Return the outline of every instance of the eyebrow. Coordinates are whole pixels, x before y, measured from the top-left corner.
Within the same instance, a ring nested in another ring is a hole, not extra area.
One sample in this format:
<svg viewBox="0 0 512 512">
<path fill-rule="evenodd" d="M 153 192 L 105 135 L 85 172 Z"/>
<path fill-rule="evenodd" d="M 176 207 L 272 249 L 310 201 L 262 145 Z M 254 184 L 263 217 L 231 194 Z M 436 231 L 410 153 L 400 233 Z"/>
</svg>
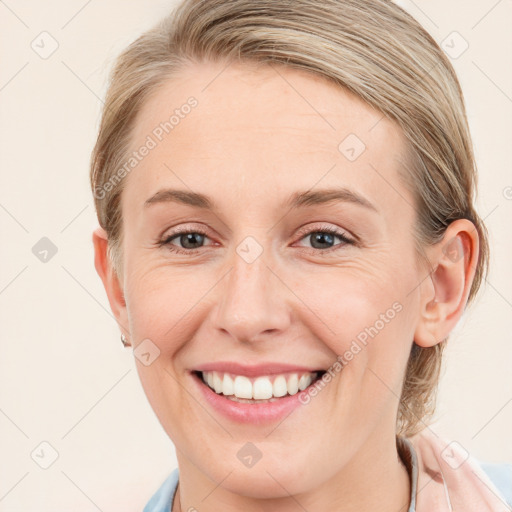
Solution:
<svg viewBox="0 0 512 512">
<path fill-rule="evenodd" d="M 359 205 L 375 212 L 378 212 L 377 208 L 367 199 L 359 194 L 346 188 L 331 188 L 312 191 L 310 190 L 297 192 L 293 193 L 285 204 L 288 208 L 293 209 L 334 202 L 347 202 Z M 190 191 L 173 189 L 164 189 L 157 192 L 144 202 L 144 206 L 148 207 L 154 204 L 163 203 L 174 202 L 192 206 L 208 210 L 215 210 L 216 206 L 213 200 L 207 196 L 203 194 Z"/>
</svg>

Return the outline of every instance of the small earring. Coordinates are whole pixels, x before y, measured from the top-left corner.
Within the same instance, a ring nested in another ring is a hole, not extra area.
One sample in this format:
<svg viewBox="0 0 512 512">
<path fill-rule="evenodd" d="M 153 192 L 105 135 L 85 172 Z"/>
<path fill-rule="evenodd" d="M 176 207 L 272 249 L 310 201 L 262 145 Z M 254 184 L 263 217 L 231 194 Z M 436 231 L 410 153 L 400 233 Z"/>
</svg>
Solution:
<svg viewBox="0 0 512 512">
<path fill-rule="evenodd" d="M 122 332 L 121 336 L 121 340 L 123 344 L 124 347 L 129 347 L 131 346 L 124 334 Z"/>
</svg>

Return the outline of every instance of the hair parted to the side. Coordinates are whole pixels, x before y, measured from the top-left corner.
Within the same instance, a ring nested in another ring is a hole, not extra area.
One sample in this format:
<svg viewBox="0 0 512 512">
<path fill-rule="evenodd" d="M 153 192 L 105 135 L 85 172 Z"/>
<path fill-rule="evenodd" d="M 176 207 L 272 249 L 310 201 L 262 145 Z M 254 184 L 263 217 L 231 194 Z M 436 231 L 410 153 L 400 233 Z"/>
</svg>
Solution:
<svg viewBox="0 0 512 512">
<path fill-rule="evenodd" d="M 125 160 L 130 146 L 130 136 L 138 113 L 150 94 L 160 85 L 175 76 L 186 63 L 206 60 L 274 64 L 310 72 L 347 89 L 400 126 L 407 142 L 407 150 L 399 173 L 416 200 L 415 238 L 419 260 L 425 262 L 424 248 L 441 240 L 448 225 L 456 219 L 467 218 L 475 224 L 481 242 L 477 266 L 468 301 L 472 302 L 488 270 L 489 249 L 486 228 L 474 207 L 477 177 L 473 151 L 462 92 L 453 67 L 436 42 L 411 15 L 389 0 L 183 0 L 169 16 L 137 39 L 119 56 L 111 76 L 98 136 L 92 155 L 90 177 L 99 222 L 108 234 L 110 255 L 117 272 L 122 276 L 122 221 L 120 199 L 124 181 L 112 179 Z M 413 343 L 404 382 L 397 420 L 397 435 L 410 436 L 423 429 L 433 413 L 445 341 L 430 348 L 423 348 Z"/>
</svg>

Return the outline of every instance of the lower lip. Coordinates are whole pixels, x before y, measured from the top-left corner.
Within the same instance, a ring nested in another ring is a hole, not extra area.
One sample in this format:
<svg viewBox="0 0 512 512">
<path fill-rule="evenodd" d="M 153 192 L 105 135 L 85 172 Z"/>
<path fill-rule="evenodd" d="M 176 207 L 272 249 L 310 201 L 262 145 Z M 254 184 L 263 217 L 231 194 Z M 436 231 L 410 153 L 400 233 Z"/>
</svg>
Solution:
<svg viewBox="0 0 512 512">
<path fill-rule="evenodd" d="M 196 383 L 207 402 L 217 411 L 233 421 L 244 423 L 261 424 L 265 424 L 277 421 L 285 417 L 298 407 L 304 405 L 299 399 L 301 393 L 307 393 L 308 388 L 293 395 L 289 395 L 278 399 L 272 402 L 265 402 L 252 404 L 238 402 L 231 400 L 224 395 L 215 393 L 198 375 L 191 373 L 192 378 Z"/>
</svg>

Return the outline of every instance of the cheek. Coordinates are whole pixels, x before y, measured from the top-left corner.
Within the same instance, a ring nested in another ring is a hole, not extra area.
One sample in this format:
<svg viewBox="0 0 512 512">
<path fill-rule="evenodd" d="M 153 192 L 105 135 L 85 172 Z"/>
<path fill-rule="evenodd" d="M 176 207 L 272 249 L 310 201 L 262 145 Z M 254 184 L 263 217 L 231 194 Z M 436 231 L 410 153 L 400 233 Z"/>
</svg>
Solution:
<svg viewBox="0 0 512 512">
<path fill-rule="evenodd" d="M 172 340 L 182 340 L 191 326 L 191 319 L 196 317 L 204 298 L 211 286 L 205 273 L 200 274 L 189 268 L 180 272 L 163 269 L 151 269 L 132 274 L 132 279 L 127 288 L 126 303 L 132 331 L 138 339 L 149 338 L 159 345 L 160 350 L 173 350 L 173 346 L 168 344 Z"/>
<path fill-rule="evenodd" d="M 405 303 L 409 289 L 406 282 L 395 278 L 392 274 L 365 272 L 361 269 L 351 272 L 339 269 L 323 275 L 315 275 L 315 279 L 309 279 L 296 289 L 298 297 L 307 297 L 307 306 L 312 311 L 301 317 L 301 322 L 307 323 L 313 335 L 327 345 L 344 367 L 345 381 L 350 381 L 351 390 L 358 395 L 361 391 L 364 395 L 364 403 L 385 403 L 399 393 L 403 374 L 413 337 L 413 325 L 409 309 Z"/>
<path fill-rule="evenodd" d="M 366 272 L 361 270 L 357 272 L 346 269 L 335 269 L 321 274 L 315 274 L 301 283 L 296 282 L 295 291 L 300 298 L 305 297 L 304 303 L 310 311 L 309 317 L 316 332 L 322 332 L 321 339 L 330 344 L 337 355 L 348 348 L 354 339 L 362 346 L 370 345 L 370 341 L 378 336 L 385 337 L 393 331 L 394 336 L 399 333 L 402 324 L 401 313 L 403 309 L 403 295 L 399 289 L 399 283 L 393 283 L 390 275 L 388 280 L 383 272 L 378 276 L 373 272 Z"/>
<path fill-rule="evenodd" d="M 282 295 L 297 325 L 289 324 L 294 328 L 304 331 L 308 330 L 336 354 L 342 354 L 348 350 L 357 351 L 357 345 L 379 355 L 393 350 L 403 336 L 404 324 L 403 305 L 405 294 L 400 288 L 401 283 L 392 275 L 376 267 L 366 268 L 347 265 L 343 267 L 321 267 L 310 271 L 306 268 L 279 271 L 290 291 Z M 204 268 L 200 271 L 192 266 L 177 268 L 159 267 L 153 268 L 149 265 L 131 272 L 126 295 L 127 308 L 132 332 L 137 338 L 135 342 L 148 338 L 155 342 L 160 349 L 169 353 L 176 352 L 182 343 L 191 338 L 218 300 L 222 300 L 222 284 L 218 278 L 224 273 Z"/>
</svg>

